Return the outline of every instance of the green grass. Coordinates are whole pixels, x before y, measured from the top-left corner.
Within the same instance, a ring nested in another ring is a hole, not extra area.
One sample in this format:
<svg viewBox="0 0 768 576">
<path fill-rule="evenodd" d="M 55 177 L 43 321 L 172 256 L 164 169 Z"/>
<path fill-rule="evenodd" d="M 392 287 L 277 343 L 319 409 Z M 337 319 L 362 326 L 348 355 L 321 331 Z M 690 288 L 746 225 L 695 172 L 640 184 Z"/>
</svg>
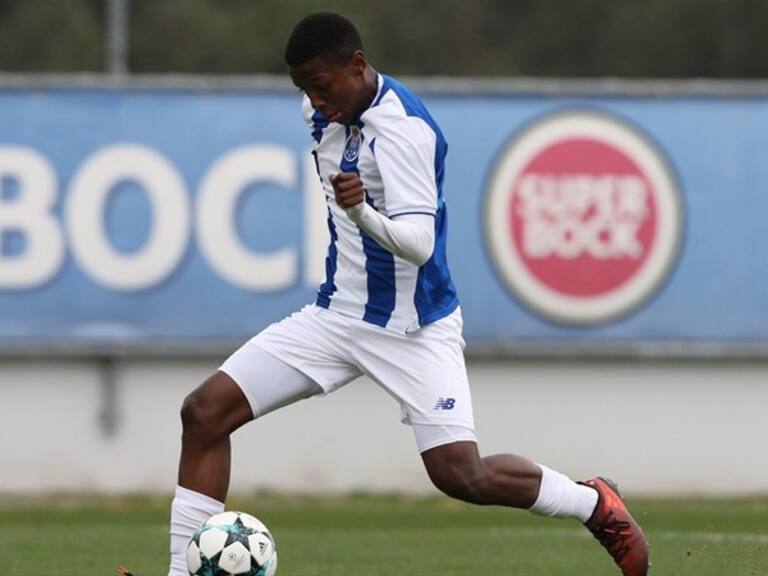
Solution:
<svg viewBox="0 0 768 576">
<path fill-rule="evenodd" d="M 611 560 L 575 521 L 541 519 L 524 512 L 498 508 L 471 507 L 445 498 L 412 498 L 357 496 L 333 498 L 298 498 L 262 495 L 249 499 L 231 499 L 228 508 L 245 510 L 259 517 L 273 530 L 278 544 L 280 564 L 277 576 L 357 576 L 614 575 L 618 573 Z M 165 575 L 167 568 L 168 499 L 154 498 L 60 498 L 41 500 L 0 499 L 0 576 L 110 576 L 117 565 L 126 564 L 139 576 Z M 630 500 L 636 518 L 644 525 L 652 547 L 653 575 L 755 576 L 768 574 L 768 499 L 744 500 Z"/>
</svg>

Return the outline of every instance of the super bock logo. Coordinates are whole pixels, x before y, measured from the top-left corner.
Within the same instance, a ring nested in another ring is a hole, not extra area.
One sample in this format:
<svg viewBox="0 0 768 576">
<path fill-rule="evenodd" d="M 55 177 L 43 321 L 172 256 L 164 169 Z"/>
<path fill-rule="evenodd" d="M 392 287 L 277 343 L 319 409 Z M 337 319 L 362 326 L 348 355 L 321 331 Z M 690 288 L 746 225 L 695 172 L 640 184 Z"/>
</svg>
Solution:
<svg viewBox="0 0 768 576">
<path fill-rule="evenodd" d="M 493 168 L 487 190 L 485 212 L 487 243 L 495 267 L 507 287 L 538 314 L 558 322 L 583 325 L 602 322 L 627 314 L 647 300 L 663 282 L 676 259 L 682 226 L 682 210 L 677 182 L 658 148 L 635 128 L 614 117 L 591 111 L 570 111 L 549 115 L 528 126 L 505 147 Z"/>
</svg>

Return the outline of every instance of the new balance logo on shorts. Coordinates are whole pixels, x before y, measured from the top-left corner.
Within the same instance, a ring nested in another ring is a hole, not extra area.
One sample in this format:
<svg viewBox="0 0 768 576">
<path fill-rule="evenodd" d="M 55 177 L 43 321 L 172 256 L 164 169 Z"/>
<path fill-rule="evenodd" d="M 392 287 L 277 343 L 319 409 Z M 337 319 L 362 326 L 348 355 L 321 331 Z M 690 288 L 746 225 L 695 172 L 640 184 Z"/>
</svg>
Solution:
<svg viewBox="0 0 768 576">
<path fill-rule="evenodd" d="M 438 398 L 433 410 L 452 410 L 456 402 L 454 398 Z"/>
</svg>

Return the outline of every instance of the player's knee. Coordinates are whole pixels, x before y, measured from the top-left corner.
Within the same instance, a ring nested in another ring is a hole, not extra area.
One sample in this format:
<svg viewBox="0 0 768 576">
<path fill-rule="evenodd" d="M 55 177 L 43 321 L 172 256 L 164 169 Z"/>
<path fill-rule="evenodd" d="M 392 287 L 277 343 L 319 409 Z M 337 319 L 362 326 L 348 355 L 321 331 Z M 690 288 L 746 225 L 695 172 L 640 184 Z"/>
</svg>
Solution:
<svg viewBox="0 0 768 576">
<path fill-rule="evenodd" d="M 477 504 L 486 504 L 486 497 L 489 471 L 480 457 L 476 443 L 470 442 L 454 442 L 433 448 L 422 453 L 422 457 L 428 474 L 434 485 L 440 490 L 451 497 Z"/>
<path fill-rule="evenodd" d="M 448 461 L 428 469 L 429 477 L 437 489 L 449 496 L 460 500 L 476 504 L 485 504 L 484 487 L 486 483 L 486 474 L 482 463 L 471 461 Z"/>
<path fill-rule="evenodd" d="M 192 392 L 183 401 L 180 413 L 183 427 L 183 432 L 186 437 L 195 437 L 216 438 L 225 435 L 225 431 L 220 429 L 219 423 L 215 413 L 204 401 L 197 392 Z"/>
</svg>

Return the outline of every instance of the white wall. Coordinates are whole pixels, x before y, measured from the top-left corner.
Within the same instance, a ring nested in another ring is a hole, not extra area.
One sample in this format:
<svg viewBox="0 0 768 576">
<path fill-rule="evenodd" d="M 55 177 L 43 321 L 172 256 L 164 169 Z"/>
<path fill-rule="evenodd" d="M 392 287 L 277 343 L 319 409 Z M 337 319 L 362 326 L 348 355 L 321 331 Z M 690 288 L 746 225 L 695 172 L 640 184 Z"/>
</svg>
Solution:
<svg viewBox="0 0 768 576">
<path fill-rule="evenodd" d="M 768 363 L 581 362 L 476 360 L 468 365 L 473 388 L 477 429 L 483 453 L 506 451 L 521 453 L 579 479 L 597 473 L 613 476 L 628 493 L 640 494 L 744 494 L 768 492 L 768 461 L 765 448 L 768 432 Z M 100 422 L 102 391 L 98 365 L 85 360 L 1 360 L 0 365 L 0 492 L 94 491 L 119 492 L 151 491 L 170 492 L 174 487 L 180 437 L 179 407 L 184 395 L 216 368 L 211 360 L 131 360 L 116 363 L 119 409 L 117 431 L 111 438 L 103 433 Z M 311 399 L 267 416 L 235 434 L 232 491 L 245 492 L 263 488 L 306 492 L 352 490 L 421 492 L 431 490 L 414 447 L 410 429 L 400 424 L 397 404 L 370 382 L 361 379 L 328 397 Z"/>
</svg>

